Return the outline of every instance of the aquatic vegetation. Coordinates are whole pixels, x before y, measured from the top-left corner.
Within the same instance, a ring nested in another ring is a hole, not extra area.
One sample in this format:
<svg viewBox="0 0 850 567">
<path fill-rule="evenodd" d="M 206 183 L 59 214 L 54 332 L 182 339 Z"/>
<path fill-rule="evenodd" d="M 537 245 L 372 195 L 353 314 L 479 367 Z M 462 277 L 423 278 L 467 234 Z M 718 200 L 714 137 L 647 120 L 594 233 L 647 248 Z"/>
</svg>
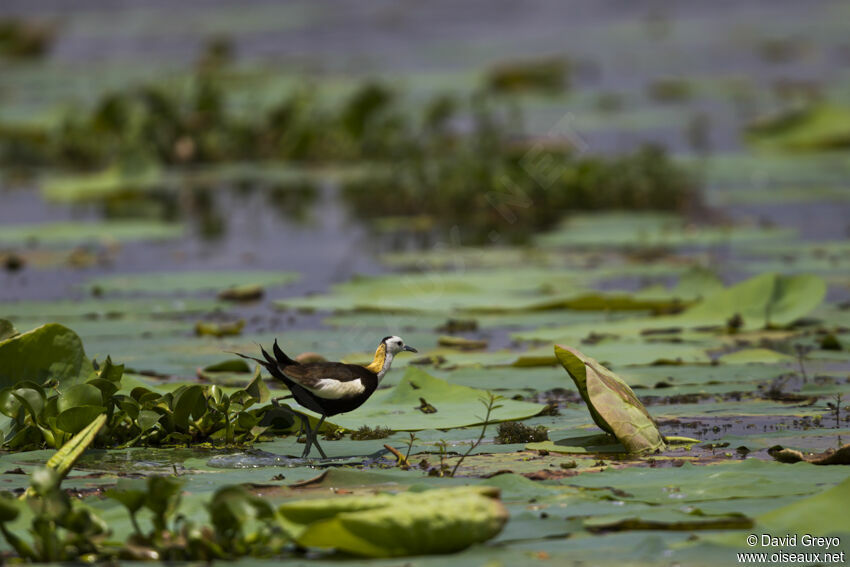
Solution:
<svg viewBox="0 0 850 567">
<path fill-rule="evenodd" d="M 299 1 L 242 6 L 127 5 L 64 12 L 56 54 L 6 63 L 0 76 L 0 218 L 0 410 L 0 432 L 27 431 L 19 448 L 0 450 L 0 532 L 2 559 L 104 562 L 149 560 L 325 563 L 423 553 L 412 563 L 727 564 L 750 533 L 819 533 L 850 538 L 844 515 L 850 355 L 850 249 L 845 238 L 848 162 L 840 146 L 848 90 L 835 66 L 848 57 L 841 0 L 826 0 L 824 10 L 790 10 L 776 2 L 731 12 L 652 9 L 644 15 L 589 6 L 582 18 L 556 2 L 522 14 L 497 5 L 473 25 L 459 25 L 457 11 L 361 8 L 354 18 L 326 16 L 320 5 Z M 323 425 L 328 461 L 304 463 L 296 418 L 270 406 L 253 365 L 227 358 L 276 338 L 297 359 L 369 363 L 371 338 L 397 333 L 421 349 L 421 358 L 404 360 L 363 407 Z M 635 453 L 597 422 L 577 383 L 566 377 L 552 344 L 578 345 L 588 385 L 602 374 L 628 383 L 629 397 L 609 379 L 599 416 L 639 426 L 651 415 L 664 450 Z M 70 451 L 60 489 L 34 491 L 30 476 L 50 457 L 45 431 L 59 443 L 97 412 Z M 437 492 L 456 484 L 502 496 L 500 504 L 474 499 L 480 522 L 457 505 L 470 494 Z M 243 320 L 239 335 L 195 336 L 198 320 L 216 331 Z M 440 29 L 439 43 L 430 35 L 395 30 Z M 777 107 L 787 120 L 757 119 Z M 429 540 L 427 526 L 440 527 L 439 542 Z M 380 438 L 356 440 L 360 431 L 379 432 Z M 134 443 L 143 425 L 157 423 Z"/>
<path fill-rule="evenodd" d="M 352 440 L 356 440 L 358 441 L 362 440 L 383 439 L 389 437 L 393 432 L 388 428 L 379 426 L 373 428 L 366 425 L 359 427 L 356 431 L 352 431 L 350 436 Z"/>
<path fill-rule="evenodd" d="M 541 425 L 533 427 L 524 424 L 520 422 L 504 422 L 499 424 L 498 433 L 495 439 L 496 443 L 503 444 L 527 443 L 548 441 L 548 429 Z"/>
<path fill-rule="evenodd" d="M 753 122 L 747 128 L 747 137 L 753 143 L 764 148 L 789 151 L 806 151 L 833 150 L 847 147 L 850 143 L 850 109 L 841 105 L 825 102 L 818 102 L 801 106 L 795 106 L 771 116 L 764 117 Z"/>
<path fill-rule="evenodd" d="M 268 409 L 269 393 L 258 372 L 246 387 L 227 394 L 218 386 L 183 385 L 166 392 L 137 385 L 127 392 L 122 383 L 124 366 L 115 364 L 108 358 L 98 369 L 86 358 L 79 337 L 69 329 L 57 324 L 49 324 L 0 342 L 0 365 L 3 383 L 11 384 L 0 391 L 0 411 L 10 419 L 3 427 L 3 447 L 19 451 L 45 447 L 58 448 L 101 415 L 108 415 L 108 421 L 97 441 L 98 446 L 123 446 L 192 443 L 220 440 L 227 444 L 252 442 L 271 426 L 260 424 Z"/>
<path fill-rule="evenodd" d="M 56 29 L 54 25 L 13 18 L 5 17 L 0 19 L 0 57 L 12 59 L 29 59 L 43 57 L 51 46 L 56 36 Z"/>
<path fill-rule="evenodd" d="M 545 58 L 503 62 L 495 65 L 486 72 L 485 79 L 486 88 L 492 91 L 502 93 L 514 93 L 527 91 L 554 94 L 560 93 L 569 87 L 570 71 L 570 65 L 568 60 L 562 57 Z"/>
<path fill-rule="evenodd" d="M 145 193 L 183 182 L 170 171 L 187 167 L 238 161 L 337 164 L 366 159 L 373 165 L 367 173 L 347 180 L 342 194 L 357 216 L 372 220 L 393 217 L 432 218 L 443 228 L 456 225 L 477 242 L 496 228 L 524 239 L 532 232 L 553 226 L 566 212 L 587 210 L 622 209 L 682 211 L 699 205 L 699 182 L 668 158 L 662 149 L 649 146 L 620 157 L 584 156 L 572 149 L 542 146 L 532 139 L 517 141 L 511 133 L 519 127 L 500 117 L 501 102 L 485 94 L 474 95 L 464 106 L 439 93 L 413 118 L 398 93 L 379 82 L 365 83 L 335 106 L 322 105 L 312 92 L 296 92 L 269 110 L 267 116 L 247 117 L 232 115 L 225 104 L 227 94 L 213 72 L 194 76 L 183 89 L 168 89 L 155 83 L 103 96 L 90 113 L 69 115 L 58 132 L 45 132 L 34 138 L 30 133 L 0 129 L 0 164 L 14 169 L 47 165 L 96 172 L 71 179 L 57 179 L 45 185 L 45 193 L 56 199 L 75 199 Z M 471 117 L 473 127 L 468 133 L 447 126 L 455 116 Z M 390 192 L 394 199 L 378 198 Z"/>
<path fill-rule="evenodd" d="M 673 103 L 686 101 L 692 97 L 692 89 L 690 84 L 686 80 L 674 78 L 662 78 L 651 83 L 648 88 L 648 95 L 655 100 L 665 103 Z"/>
<path fill-rule="evenodd" d="M 518 150 L 502 147 L 504 141 L 497 138 L 480 140 L 460 147 L 451 158 L 406 160 L 396 164 L 388 175 L 366 180 L 353 180 L 346 184 L 343 195 L 360 217 L 369 218 L 391 215 L 408 216 L 428 214 L 444 226 L 457 226 L 467 241 L 480 242 L 495 229 L 509 239 L 525 239 L 532 232 L 551 228 L 568 213 L 577 211 L 621 209 L 681 211 L 698 205 L 698 183 L 671 161 L 660 148 L 648 146 L 624 156 L 611 158 L 575 156 L 568 152 L 541 150 L 530 145 Z M 389 193 L 395 195 L 392 200 L 378 198 Z M 535 163 L 546 163 L 545 171 L 536 167 Z"/>
<path fill-rule="evenodd" d="M 574 349 L 566 348 L 556 345 L 555 352 L 558 359 L 575 383 L 578 390 L 585 402 L 593 420 L 600 428 L 614 436 L 630 453 L 643 453 L 665 450 L 665 440 L 659 431 L 656 422 L 624 381 L 615 374 L 591 358 Z"/>
<path fill-rule="evenodd" d="M 0 493 L 0 533 L 21 559 L 36 562 L 121 559 L 146 560 L 196 560 L 231 559 L 245 556 L 268 557 L 295 552 L 295 548 L 334 549 L 369 557 L 403 556 L 430 553 L 449 553 L 491 539 L 501 531 L 509 515 L 499 500 L 499 490 L 488 487 L 462 487 L 401 494 L 288 501 L 278 508 L 239 485 L 221 485 L 201 507 L 208 511 L 205 521 L 184 512 L 183 480 L 173 476 L 150 476 L 146 479 L 122 479 L 104 495 L 122 505 L 129 515 L 132 529 L 116 534 L 96 509 L 73 498 L 60 486 L 68 470 L 95 435 L 83 431 L 55 454 L 45 467 L 35 469 L 23 501 L 9 498 L 10 492 Z M 29 507 L 31 544 L 8 528 L 18 518 L 24 506 Z M 107 419 L 103 416 L 89 428 L 94 434 Z M 151 528 L 145 531 L 140 516 L 147 520 Z M 67 466 L 57 469 L 53 461 Z"/>
</svg>

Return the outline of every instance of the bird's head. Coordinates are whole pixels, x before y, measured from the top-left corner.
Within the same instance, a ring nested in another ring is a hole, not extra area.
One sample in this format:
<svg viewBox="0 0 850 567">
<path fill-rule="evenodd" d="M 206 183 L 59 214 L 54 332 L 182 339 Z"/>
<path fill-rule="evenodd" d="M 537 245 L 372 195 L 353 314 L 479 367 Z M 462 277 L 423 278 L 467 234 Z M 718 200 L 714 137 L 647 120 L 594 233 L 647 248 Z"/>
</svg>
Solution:
<svg viewBox="0 0 850 567">
<path fill-rule="evenodd" d="M 403 351 L 418 352 L 415 348 L 405 345 L 404 340 L 397 336 L 389 336 L 382 339 L 382 344 L 386 345 L 387 353 L 395 355 L 396 354 Z"/>
</svg>

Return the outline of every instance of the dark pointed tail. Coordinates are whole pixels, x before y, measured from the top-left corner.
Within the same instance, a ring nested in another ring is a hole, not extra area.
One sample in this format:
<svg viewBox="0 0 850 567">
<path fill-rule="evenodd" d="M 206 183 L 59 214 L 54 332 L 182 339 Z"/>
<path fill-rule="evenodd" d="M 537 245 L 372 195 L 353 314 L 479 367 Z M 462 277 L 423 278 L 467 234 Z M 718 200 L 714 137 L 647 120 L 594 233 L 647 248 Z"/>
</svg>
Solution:
<svg viewBox="0 0 850 567">
<path fill-rule="evenodd" d="M 276 376 L 280 373 L 280 368 L 282 367 L 301 364 L 292 359 L 282 351 L 278 345 L 276 338 L 273 347 L 274 358 L 260 345 L 261 352 L 265 360 L 260 359 L 255 357 L 236 352 L 231 353 L 245 359 L 255 361 L 268 370 L 272 374 Z"/>
</svg>

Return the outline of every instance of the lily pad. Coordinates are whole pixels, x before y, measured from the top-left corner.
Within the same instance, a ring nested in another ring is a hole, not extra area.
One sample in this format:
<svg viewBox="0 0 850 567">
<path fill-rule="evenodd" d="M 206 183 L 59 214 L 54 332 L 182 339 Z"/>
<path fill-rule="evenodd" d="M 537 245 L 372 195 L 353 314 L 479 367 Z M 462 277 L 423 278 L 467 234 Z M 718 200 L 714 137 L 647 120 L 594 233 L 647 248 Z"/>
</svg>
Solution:
<svg viewBox="0 0 850 567">
<path fill-rule="evenodd" d="M 618 247 L 632 249 L 666 247 L 670 248 L 691 247 L 706 247 L 720 244 L 761 242 L 793 236 L 793 232 L 786 230 L 744 226 L 702 226 L 690 224 L 677 215 L 650 213 L 602 213 L 570 216 L 557 230 L 539 237 L 537 241 L 542 247 L 568 247 L 595 248 Z"/>
<path fill-rule="evenodd" d="M 742 318 L 744 328 L 757 328 L 773 326 L 785 326 L 808 314 L 822 302 L 826 294 L 827 285 L 820 277 L 806 274 L 787 276 L 771 273 L 767 273 L 752 278 L 710 296 L 681 315 L 681 319 L 691 324 L 699 323 L 723 325 L 731 318 L 738 314 Z"/>
<path fill-rule="evenodd" d="M 130 194 L 144 191 L 161 186 L 164 180 L 162 173 L 159 169 L 153 168 L 131 174 L 126 173 L 119 168 L 111 168 L 104 171 L 92 174 L 68 175 L 46 179 L 41 188 L 44 195 L 48 200 L 62 202 L 74 202 L 100 199 L 126 193 Z"/>
<path fill-rule="evenodd" d="M 104 221 L 95 223 L 73 222 L 63 222 L 43 224 L 8 225 L 0 227 L 0 243 L 18 245 L 34 242 L 57 247 L 66 247 L 89 242 L 100 242 L 105 243 L 126 241 L 172 239 L 183 235 L 183 227 L 179 224 L 150 221 L 123 221 Z"/>
<path fill-rule="evenodd" d="M 779 363 L 788 362 L 794 360 L 792 356 L 769 349 L 763 348 L 751 348 L 737 351 L 733 353 L 723 355 L 718 358 L 718 361 L 727 364 L 742 364 L 765 363 Z"/>
<path fill-rule="evenodd" d="M 58 301 L 25 301 L 0 303 L 0 308 L 7 317 L 13 320 L 42 318 L 40 319 L 113 319 L 130 316 L 155 317 L 159 316 L 189 313 L 196 313 L 214 310 L 221 305 L 214 300 L 189 298 L 148 298 L 144 299 L 92 299 L 77 301 L 62 300 Z"/>
<path fill-rule="evenodd" d="M 160 295 L 181 292 L 219 291 L 238 286 L 258 285 L 263 286 L 281 286 L 291 283 L 297 279 L 298 275 L 290 272 L 254 271 L 191 271 L 187 272 L 167 272 L 119 275 L 100 278 L 89 282 L 90 287 L 106 293 L 139 293 Z"/>
<path fill-rule="evenodd" d="M 850 108 L 828 103 L 819 103 L 806 107 L 793 109 L 762 119 L 751 124 L 747 130 L 749 140 L 762 147 L 781 150 L 802 151 L 833 150 L 850 146 Z"/>
<path fill-rule="evenodd" d="M 612 372 L 601 365 L 595 360 L 584 355 L 575 349 L 555 345 L 555 354 L 575 383 L 590 412 L 595 423 L 601 428 L 616 437 L 629 453 L 640 453 L 665 449 L 665 442 L 656 425 L 654 420 L 626 383 Z"/>
<path fill-rule="evenodd" d="M 335 425 L 354 431 L 364 425 L 387 427 L 394 431 L 414 431 L 426 429 L 446 429 L 476 425 L 483 422 L 484 408 L 481 401 L 487 399 L 487 391 L 456 385 L 432 376 L 419 368 L 409 367 L 398 385 L 390 389 L 378 390 L 363 406 L 352 412 L 334 416 L 329 420 Z M 513 400 L 500 400 L 501 407 L 493 411 L 490 419 L 495 422 L 524 419 L 535 415 L 544 409 L 544 405 Z M 432 413 L 426 413 L 420 410 L 423 399 L 438 411 Z"/>
<path fill-rule="evenodd" d="M 83 382 L 94 375 L 94 368 L 86 356 L 80 337 L 70 329 L 62 325 L 53 323 L 45 325 L 0 342 L 0 387 L 13 387 L 17 382 L 27 380 L 42 383 L 49 379 L 53 379 L 65 386 Z"/>
<path fill-rule="evenodd" d="M 590 435 L 566 438 L 554 441 L 545 441 L 526 444 L 526 448 L 530 450 L 547 451 L 556 453 L 575 454 L 621 454 L 629 452 L 625 446 L 609 435 L 604 434 L 600 435 Z"/>
<path fill-rule="evenodd" d="M 509 515 L 498 499 L 491 497 L 494 490 L 486 487 L 466 487 L 451 489 L 437 489 L 420 493 L 359 497 L 316 499 L 285 504 L 278 511 L 288 522 L 308 524 L 295 539 L 301 546 L 338 550 L 366 557 L 393 557 L 456 552 L 496 536 L 507 521 Z"/>
</svg>

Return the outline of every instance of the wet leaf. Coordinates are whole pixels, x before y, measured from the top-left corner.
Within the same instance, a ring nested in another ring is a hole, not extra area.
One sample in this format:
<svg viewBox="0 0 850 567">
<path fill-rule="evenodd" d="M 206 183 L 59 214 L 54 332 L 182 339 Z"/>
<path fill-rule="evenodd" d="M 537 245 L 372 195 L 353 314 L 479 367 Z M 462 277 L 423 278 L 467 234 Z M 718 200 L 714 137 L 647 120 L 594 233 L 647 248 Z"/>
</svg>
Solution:
<svg viewBox="0 0 850 567">
<path fill-rule="evenodd" d="M 584 355 L 576 349 L 555 345 L 555 354 L 575 383 L 590 412 L 595 423 L 602 429 L 615 436 L 630 453 L 640 453 L 665 449 L 665 443 L 653 419 L 626 383 L 615 374 L 601 365 L 595 360 Z"/>
<path fill-rule="evenodd" d="M 456 552 L 491 538 L 499 533 L 507 520 L 507 512 L 498 500 L 483 494 L 480 489 L 460 488 L 429 491 L 422 493 L 406 493 L 401 495 L 364 498 L 314 500 L 309 502 L 314 508 L 306 528 L 297 537 L 298 543 L 303 546 L 338 550 L 366 557 L 389 557 Z M 285 505 L 279 510 L 285 518 L 291 519 L 291 509 Z M 302 512 L 299 518 L 306 519 Z"/>
</svg>

